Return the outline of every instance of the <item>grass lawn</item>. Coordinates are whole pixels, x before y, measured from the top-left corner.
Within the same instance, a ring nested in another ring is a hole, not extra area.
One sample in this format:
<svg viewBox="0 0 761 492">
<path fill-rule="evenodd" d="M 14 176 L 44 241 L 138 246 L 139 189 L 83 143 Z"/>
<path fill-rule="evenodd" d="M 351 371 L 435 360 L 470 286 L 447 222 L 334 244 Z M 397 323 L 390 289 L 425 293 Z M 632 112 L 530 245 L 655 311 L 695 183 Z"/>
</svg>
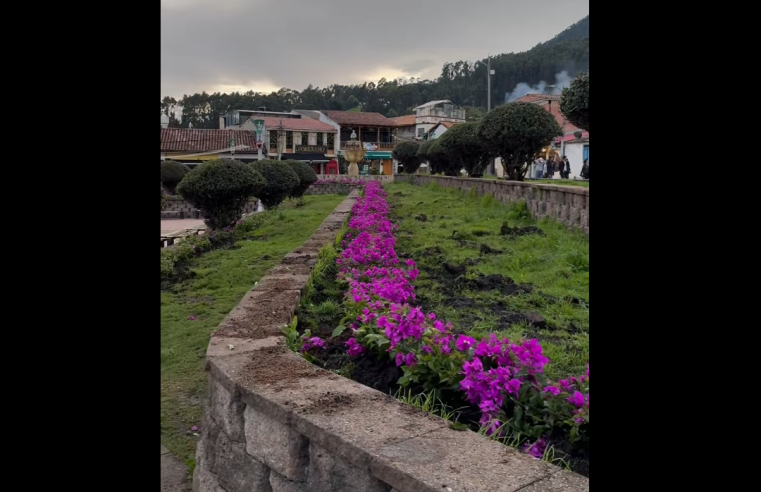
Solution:
<svg viewBox="0 0 761 492">
<path fill-rule="evenodd" d="M 462 332 L 478 338 L 494 331 L 502 338 L 538 338 L 551 362 L 544 370 L 552 378 L 582 374 L 589 359 L 589 238 L 582 233 L 570 230 L 561 224 L 549 220 L 533 221 L 523 206 L 499 204 L 492 196 L 481 197 L 438 187 L 434 184 L 422 187 L 400 182 L 384 185 L 392 208 L 391 219 L 398 223 L 396 252 L 401 257 L 413 257 L 422 273 L 415 283 L 417 297 L 424 309 L 434 311 L 439 319 L 450 321 Z M 500 274 L 511 278 L 516 283 L 534 286 L 530 293 L 520 292 L 506 295 L 503 289 L 474 284 L 479 275 Z M 500 230 L 504 220 L 510 227 L 536 225 L 547 235 L 501 236 Z M 533 326 L 520 315 L 530 312 L 541 314 L 546 321 L 546 327 Z M 463 276 L 446 271 L 445 264 L 468 267 Z M 498 252 L 482 253 L 482 244 Z"/>
<path fill-rule="evenodd" d="M 275 213 L 258 229 L 236 244 L 236 248 L 211 251 L 193 260 L 192 268 L 196 275 L 161 292 L 161 443 L 181 459 L 194 460 L 197 439 L 189 430 L 192 425 L 199 425 L 203 410 L 203 400 L 206 394 L 205 353 L 211 333 L 240 300 L 247 291 L 288 253 L 305 242 L 323 221 L 345 197 L 337 195 L 305 196 L 306 206 Z"/>
</svg>

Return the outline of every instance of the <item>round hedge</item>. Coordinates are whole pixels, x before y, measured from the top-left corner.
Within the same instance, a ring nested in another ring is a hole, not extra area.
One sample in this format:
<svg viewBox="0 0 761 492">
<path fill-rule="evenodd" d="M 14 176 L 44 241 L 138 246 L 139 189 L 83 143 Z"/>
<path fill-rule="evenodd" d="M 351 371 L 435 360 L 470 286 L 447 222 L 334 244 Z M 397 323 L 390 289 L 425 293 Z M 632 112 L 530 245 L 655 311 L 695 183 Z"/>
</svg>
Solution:
<svg viewBox="0 0 761 492">
<path fill-rule="evenodd" d="M 163 186 L 161 188 L 161 210 L 165 210 L 164 209 L 166 205 L 166 201 L 165 192 Z"/>
<path fill-rule="evenodd" d="M 302 161 L 294 160 L 286 160 L 282 161 L 289 166 L 297 175 L 300 181 L 299 185 L 292 190 L 289 196 L 296 198 L 302 197 L 309 187 L 318 179 L 316 174 L 311 166 Z"/>
<path fill-rule="evenodd" d="M 279 161 L 267 159 L 257 161 L 253 161 L 248 165 L 260 173 L 266 181 L 266 184 L 258 196 L 266 208 L 271 208 L 278 205 L 293 192 L 294 189 L 300 185 L 300 180 L 298 175 L 291 168 L 288 164 L 283 161 Z"/>
<path fill-rule="evenodd" d="M 417 142 L 411 141 L 402 141 L 397 143 L 392 152 L 392 157 L 401 163 L 404 168 L 404 172 L 408 174 L 414 174 L 418 169 L 422 161 L 419 152 L 421 146 Z"/>
<path fill-rule="evenodd" d="M 266 181 L 262 175 L 249 166 L 237 160 L 231 159 L 219 159 L 206 162 L 191 170 L 179 184 L 176 189 L 182 197 L 202 211 L 206 225 L 213 229 L 218 229 L 233 225 L 241 217 L 243 208 L 250 197 L 258 195 L 266 185 Z"/>
<path fill-rule="evenodd" d="M 170 160 L 161 161 L 161 182 L 170 192 L 175 193 L 177 185 L 178 185 L 190 170 L 185 164 Z"/>
</svg>

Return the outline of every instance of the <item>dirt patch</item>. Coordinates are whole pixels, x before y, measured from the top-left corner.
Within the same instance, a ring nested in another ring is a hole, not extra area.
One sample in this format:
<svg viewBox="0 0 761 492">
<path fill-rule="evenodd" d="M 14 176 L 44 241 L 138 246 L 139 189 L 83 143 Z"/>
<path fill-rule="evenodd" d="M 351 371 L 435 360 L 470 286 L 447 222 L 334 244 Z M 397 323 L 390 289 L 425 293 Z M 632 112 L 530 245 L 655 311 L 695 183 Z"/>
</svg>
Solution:
<svg viewBox="0 0 761 492">
<path fill-rule="evenodd" d="M 520 236 L 533 234 L 536 235 L 545 236 L 544 231 L 539 228 L 534 226 L 520 227 L 509 227 L 509 226 L 506 220 L 502 225 L 500 231 L 500 236 Z"/>
<path fill-rule="evenodd" d="M 241 384 L 257 386 L 270 385 L 276 389 L 281 389 L 295 386 L 299 379 L 308 378 L 316 378 L 322 375 L 317 367 L 289 352 L 284 339 L 279 339 L 276 345 L 263 348 L 252 353 L 252 361 L 244 367 L 240 380 Z"/>
<path fill-rule="evenodd" d="M 307 414 L 331 415 L 335 413 L 339 413 L 353 407 L 360 405 L 361 396 L 338 393 L 327 392 L 309 405 L 299 410 L 300 413 Z"/>
<path fill-rule="evenodd" d="M 414 219 L 419 221 L 426 222 L 427 220 L 427 215 L 425 214 L 419 214 L 415 216 Z"/>
</svg>

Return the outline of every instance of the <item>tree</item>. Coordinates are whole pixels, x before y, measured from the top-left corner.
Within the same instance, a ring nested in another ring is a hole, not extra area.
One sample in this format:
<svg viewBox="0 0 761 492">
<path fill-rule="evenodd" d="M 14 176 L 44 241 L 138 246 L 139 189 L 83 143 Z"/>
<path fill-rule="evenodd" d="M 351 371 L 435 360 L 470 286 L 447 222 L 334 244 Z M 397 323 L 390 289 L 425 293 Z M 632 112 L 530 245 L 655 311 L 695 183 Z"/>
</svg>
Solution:
<svg viewBox="0 0 761 492">
<path fill-rule="evenodd" d="M 437 140 L 443 151 L 451 162 L 457 173 L 464 167 L 470 177 L 481 177 L 488 163 L 489 156 L 486 148 L 477 135 L 478 123 L 462 123 L 453 126 L 449 129 Z"/>
<path fill-rule="evenodd" d="M 232 159 L 217 159 L 207 161 L 190 171 L 177 186 L 177 190 L 182 196 L 186 200 L 202 211 L 207 226 L 213 229 L 219 229 L 233 225 L 242 216 L 242 210 L 249 198 L 260 193 L 266 183 L 262 175 L 240 161 Z"/>
<path fill-rule="evenodd" d="M 289 166 L 297 175 L 299 178 L 299 184 L 291 192 L 289 196 L 291 197 L 298 198 L 302 197 L 307 190 L 318 179 L 313 167 L 301 161 L 295 160 L 286 160 L 282 161 Z"/>
<path fill-rule="evenodd" d="M 403 165 L 405 174 L 413 174 L 418 170 L 419 166 L 422 161 L 418 154 L 420 146 L 418 143 L 411 141 L 404 141 L 397 143 L 392 152 L 392 157 L 398 161 Z"/>
<path fill-rule="evenodd" d="M 161 182 L 172 194 L 176 193 L 176 187 L 190 170 L 187 165 L 171 160 L 161 161 Z"/>
<path fill-rule="evenodd" d="M 398 113 L 392 108 L 384 115 L 388 118 L 393 118 L 398 117 Z"/>
<path fill-rule="evenodd" d="M 560 110 L 569 122 L 580 128 L 589 131 L 589 72 L 578 74 L 569 87 L 563 90 L 560 103 Z"/>
<path fill-rule="evenodd" d="M 300 183 L 299 176 L 293 171 L 289 165 L 282 161 L 263 159 L 264 160 L 254 161 L 249 164 L 252 168 L 260 173 L 267 182 L 258 196 L 264 206 L 268 209 L 272 208 L 278 205 L 289 196 Z"/>
<path fill-rule="evenodd" d="M 546 109 L 536 104 L 519 102 L 502 105 L 489 112 L 480 123 L 477 132 L 478 136 L 491 156 L 501 156 L 508 179 L 522 181 L 528 168 L 528 164 L 543 147 L 549 144 L 554 137 L 561 135 L 561 129 L 553 116 Z"/>
<path fill-rule="evenodd" d="M 161 188 L 161 210 L 164 210 L 166 203 L 165 192 L 163 186 Z"/>
<path fill-rule="evenodd" d="M 444 150 L 438 138 L 433 140 L 428 140 L 422 144 L 426 146 L 424 151 L 429 165 L 430 174 L 437 174 L 442 173 L 448 176 L 458 176 L 462 167 Z"/>
</svg>

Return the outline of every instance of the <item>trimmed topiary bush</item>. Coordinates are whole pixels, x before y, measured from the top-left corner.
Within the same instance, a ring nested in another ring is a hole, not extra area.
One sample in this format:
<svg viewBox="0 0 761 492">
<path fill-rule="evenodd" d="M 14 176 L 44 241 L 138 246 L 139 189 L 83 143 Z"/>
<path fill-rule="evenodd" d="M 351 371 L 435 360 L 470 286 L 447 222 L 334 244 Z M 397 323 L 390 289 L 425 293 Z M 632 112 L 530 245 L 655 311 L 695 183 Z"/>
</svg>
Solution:
<svg viewBox="0 0 761 492">
<path fill-rule="evenodd" d="M 213 229 L 220 229 L 232 225 L 241 217 L 243 208 L 250 197 L 258 195 L 266 185 L 266 180 L 250 166 L 233 159 L 219 159 L 205 162 L 189 172 L 177 187 L 178 193 L 186 200 L 202 211 L 207 226 Z"/>
<path fill-rule="evenodd" d="M 278 205 L 290 195 L 296 187 L 300 185 L 300 180 L 298 175 L 292 170 L 290 166 L 283 161 L 279 161 L 267 159 L 256 161 L 247 164 L 260 173 L 266 181 L 266 184 L 262 190 L 257 196 L 265 207 L 269 209 Z"/>
<path fill-rule="evenodd" d="M 166 201 L 165 192 L 163 186 L 161 188 L 161 210 L 165 210 L 164 209 L 166 205 Z"/>
<path fill-rule="evenodd" d="M 176 187 L 190 170 L 189 167 L 184 164 L 170 160 L 161 161 L 161 183 L 172 193 L 176 193 Z"/>
<path fill-rule="evenodd" d="M 309 187 L 312 184 L 317 181 L 317 176 L 312 167 L 304 162 L 296 160 L 285 160 L 284 162 L 296 173 L 299 178 L 300 182 L 291 192 L 289 196 L 294 198 L 298 198 L 302 197 Z"/>
<path fill-rule="evenodd" d="M 422 161 L 421 154 L 419 152 L 420 146 L 417 142 L 411 141 L 403 141 L 396 144 L 396 145 L 392 152 L 392 157 L 402 164 L 405 174 L 414 174 L 418 169 Z"/>
</svg>

